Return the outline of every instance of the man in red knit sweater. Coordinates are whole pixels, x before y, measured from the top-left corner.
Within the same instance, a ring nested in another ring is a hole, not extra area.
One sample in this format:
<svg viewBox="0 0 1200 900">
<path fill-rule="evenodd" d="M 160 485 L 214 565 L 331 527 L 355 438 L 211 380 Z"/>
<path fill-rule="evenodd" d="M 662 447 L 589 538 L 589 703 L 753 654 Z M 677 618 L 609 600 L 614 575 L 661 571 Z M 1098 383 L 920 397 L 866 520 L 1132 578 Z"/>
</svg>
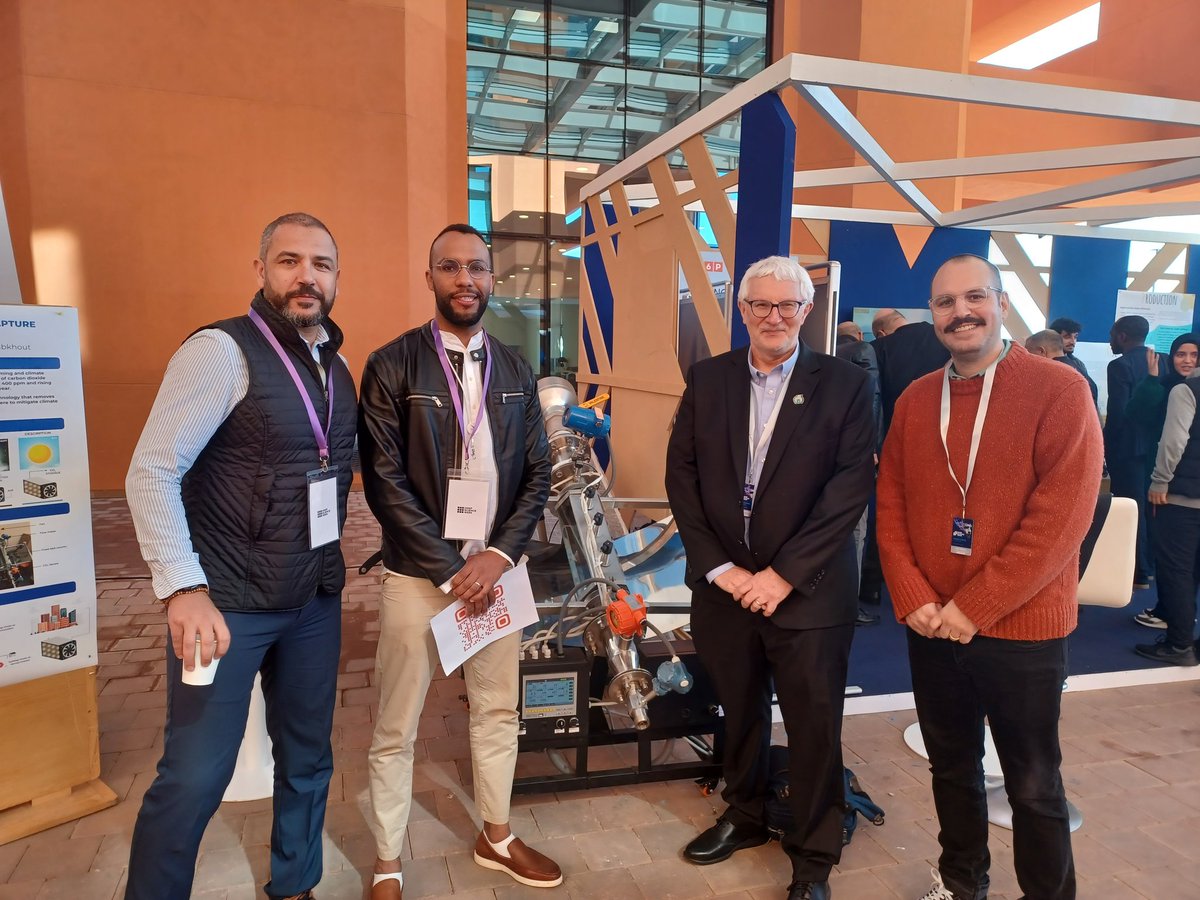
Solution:
<svg viewBox="0 0 1200 900">
<path fill-rule="evenodd" d="M 942 851 L 929 900 L 978 900 L 988 893 L 987 807 L 981 766 L 984 716 L 990 724 L 1013 812 L 1014 865 L 1022 893 L 1037 900 L 1075 898 L 1075 880 L 1058 736 L 1061 690 L 1066 671 L 1067 636 L 1076 626 L 1079 547 L 1092 519 L 1102 469 L 1102 439 L 1086 382 L 1077 372 L 1001 339 L 1001 327 L 1009 306 L 997 269 L 981 256 L 961 255 L 948 260 L 934 276 L 930 303 L 937 335 L 952 355 L 949 367 L 918 379 L 899 399 L 884 449 L 878 486 L 878 537 L 883 569 L 898 620 L 906 624 L 917 713 L 930 761 Z"/>
</svg>

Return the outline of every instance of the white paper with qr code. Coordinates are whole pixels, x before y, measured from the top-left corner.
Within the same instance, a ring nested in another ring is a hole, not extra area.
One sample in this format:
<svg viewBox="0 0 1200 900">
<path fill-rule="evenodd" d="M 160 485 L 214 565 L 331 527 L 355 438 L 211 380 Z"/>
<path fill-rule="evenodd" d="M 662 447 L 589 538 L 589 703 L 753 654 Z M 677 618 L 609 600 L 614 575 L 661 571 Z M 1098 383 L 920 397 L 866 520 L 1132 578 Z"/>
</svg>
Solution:
<svg viewBox="0 0 1200 900">
<path fill-rule="evenodd" d="M 495 600 L 485 613 L 472 616 L 462 602 L 457 600 L 433 618 L 431 624 L 443 670 L 449 674 L 479 650 L 501 637 L 518 631 L 539 620 L 526 565 L 520 565 L 505 573 L 499 580 L 494 589 Z"/>
</svg>

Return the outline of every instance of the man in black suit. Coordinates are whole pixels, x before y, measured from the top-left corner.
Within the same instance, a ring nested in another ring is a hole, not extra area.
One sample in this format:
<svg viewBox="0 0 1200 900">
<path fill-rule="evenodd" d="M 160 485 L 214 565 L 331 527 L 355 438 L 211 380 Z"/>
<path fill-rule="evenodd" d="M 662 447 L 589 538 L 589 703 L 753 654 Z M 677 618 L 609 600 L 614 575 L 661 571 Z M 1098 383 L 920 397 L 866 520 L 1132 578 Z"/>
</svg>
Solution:
<svg viewBox="0 0 1200 900">
<path fill-rule="evenodd" d="M 1146 590 L 1153 567 L 1145 504 L 1147 493 L 1146 441 L 1143 430 L 1126 417 L 1126 406 L 1137 383 L 1147 376 L 1148 370 L 1145 343 L 1149 329 L 1148 320 L 1141 316 L 1131 315 L 1118 318 L 1110 330 L 1110 350 L 1119 356 L 1107 365 L 1107 410 L 1103 432 L 1106 464 L 1109 471 L 1112 495 L 1132 498 L 1137 502 L 1139 514 L 1137 549 L 1133 588 Z"/>
<path fill-rule="evenodd" d="M 910 322 L 895 309 L 882 309 L 874 317 L 872 329 L 877 337 L 873 344 L 879 368 L 884 431 L 889 427 L 897 399 L 914 380 L 944 366 L 951 356 L 938 339 L 930 322 Z"/>
<path fill-rule="evenodd" d="M 692 635 L 700 658 L 714 679 L 725 717 L 724 798 L 729 806 L 716 824 L 687 845 L 685 857 L 698 864 L 714 863 L 767 840 L 764 816 L 773 683 L 789 736 L 790 797 L 796 828 L 781 841 L 794 867 L 788 900 L 824 900 L 829 897 L 828 874 L 840 858 L 844 801 L 840 736 L 847 667 L 856 614 L 857 575 L 852 532 L 873 487 L 872 386 L 867 372 L 851 363 L 811 351 L 799 339 L 800 327 L 812 306 L 813 284 L 802 267 L 786 257 L 769 257 L 750 266 L 740 284 L 738 306 L 750 336 L 750 350 L 740 348 L 692 365 L 668 447 L 666 489 L 687 554 L 687 582 L 692 591 Z"/>
</svg>

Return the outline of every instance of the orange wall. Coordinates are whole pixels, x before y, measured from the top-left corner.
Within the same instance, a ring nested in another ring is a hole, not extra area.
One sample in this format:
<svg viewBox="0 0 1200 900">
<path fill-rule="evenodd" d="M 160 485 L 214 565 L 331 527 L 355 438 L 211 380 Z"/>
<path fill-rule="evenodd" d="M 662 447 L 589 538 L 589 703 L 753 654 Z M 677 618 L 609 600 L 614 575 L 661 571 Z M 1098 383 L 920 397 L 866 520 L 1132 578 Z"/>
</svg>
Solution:
<svg viewBox="0 0 1200 900">
<path fill-rule="evenodd" d="M 170 354 L 195 327 L 244 310 L 255 288 L 251 263 L 262 226 L 277 214 L 302 208 L 328 223 L 340 245 L 342 274 L 335 318 L 348 334 L 344 352 L 356 374 L 370 350 L 429 315 L 431 304 L 423 279 L 428 242 L 440 227 L 466 213 L 465 86 L 465 4 L 405 0 L 335 3 L 318 0 L 200 0 L 184 5 L 151 0 L 4 0 L 0 9 L 0 171 L 25 301 L 80 307 L 93 488 L 119 491 L 130 455 Z"/>
</svg>

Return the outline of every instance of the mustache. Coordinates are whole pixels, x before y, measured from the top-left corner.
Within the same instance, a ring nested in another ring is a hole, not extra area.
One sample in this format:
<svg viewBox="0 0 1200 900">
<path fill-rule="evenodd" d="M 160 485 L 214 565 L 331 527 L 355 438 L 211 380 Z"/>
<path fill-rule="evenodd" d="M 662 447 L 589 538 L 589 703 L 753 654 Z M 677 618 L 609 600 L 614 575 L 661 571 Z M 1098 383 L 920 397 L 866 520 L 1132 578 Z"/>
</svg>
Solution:
<svg viewBox="0 0 1200 900">
<path fill-rule="evenodd" d="M 285 295 L 285 299 L 288 300 L 299 297 L 308 297 L 322 303 L 326 300 L 324 293 L 318 287 L 306 287 L 297 289 L 289 292 Z"/>
<path fill-rule="evenodd" d="M 983 326 L 987 324 L 981 319 L 973 316 L 959 317 L 954 319 L 945 326 L 943 330 L 944 333 L 950 333 L 957 328 L 963 325 L 969 324 Z"/>
</svg>

